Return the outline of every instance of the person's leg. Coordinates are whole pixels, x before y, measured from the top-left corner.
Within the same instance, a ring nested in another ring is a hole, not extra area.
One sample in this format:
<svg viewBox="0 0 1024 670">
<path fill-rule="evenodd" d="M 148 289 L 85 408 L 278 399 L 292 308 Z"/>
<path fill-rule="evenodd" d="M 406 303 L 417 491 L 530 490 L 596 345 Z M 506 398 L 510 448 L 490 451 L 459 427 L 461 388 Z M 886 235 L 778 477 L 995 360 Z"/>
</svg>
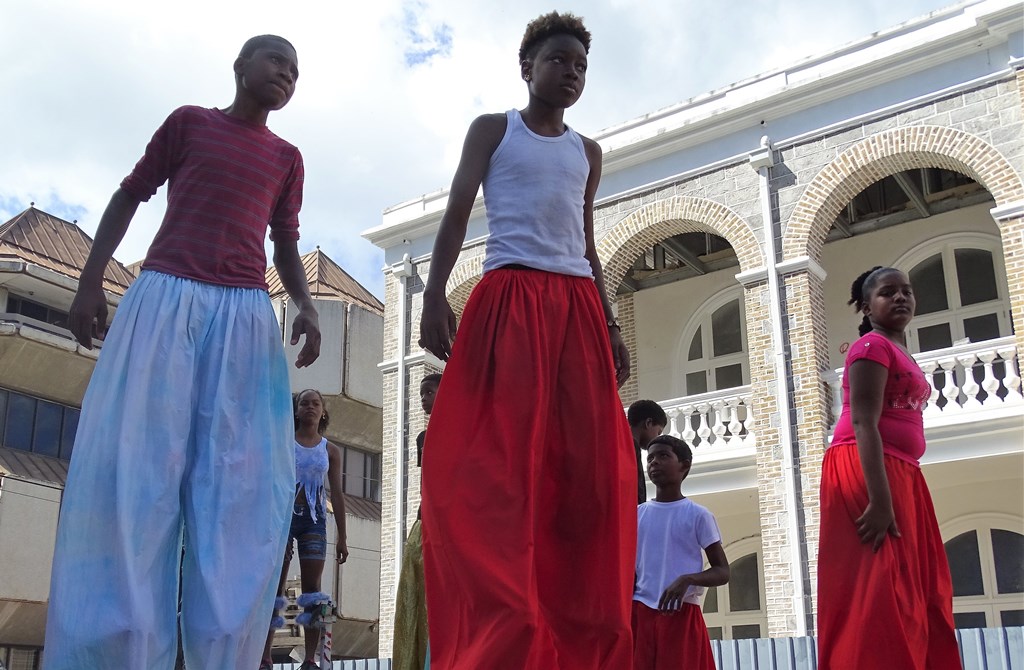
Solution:
<svg viewBox="0 0 1024 670">
<path fill-rule="evenodd" d="M 540 447 L 545 441 L 551 400 L 548 368 L 552 359 L 544 341 L 544 314 L 557 312 L 524 276 L 532 272 L 498 270 L 487 274 L 474 291 L 464 313 L 453 353 L 446 367 L 428 427 L 423 468 L 423 546 L 431 663 L 436 670 L 517 670 L 554 664 L 554 651 L 549 630 L 541 625 L 537 601 L 534 534 L 536 473 L 541 470 Z"/>
<path fill-rule="evenodd" d="M 170 670 L 176 660 L 178 576 L 181 547 L 180 484 L 186 462 L 191 415 L 194 361 L 191 343 L 195 333 L 188 293 L 191 283 L 159 273 L 143 272 L 122 300 L 103 347 L 86 394 L 63 499 L 51 579 L 44 661 L 46 670 L 120 669 L 128 666 Z"/>
<path fill-rule="evenodd" d="M 287 579 L 288 570 L 290 565 L 291 554 L 291 550 L 293 542 L 293 536 L 289 534 L 284 562 L 282 568 L 278 585 L 277 596 L 281 597 L 284 595 Z M 262 665 L 272 665 L 272 651 L 273 641 L 276 630 L 271 623 L 266 641 L 262 658 Z"/>
<path fill-rule="evenodd" d="M 303 593 L 315 593 L 320 591 L 322 574 L 325 563 L 325 559 L 309 558 L 300 558 L 301 586 Z M 321 660 L 316 658 L 316 654 L 321 635 L 321 629 L 317 627 L 304 627 L 304 636 L 305 658 L 317 663 Z"/>
<path fill-rule="evenodd" d="M 295 483 L 292 421 L 288 376 L 278 324 L 266 292 L 252 289 L 233 289 L 206 285 L 206 290 L 197 298 L 208 316 L 204 337 L 199 341 L 201 369 L 197 385 L 194 455 L 183 486 L 186 544 L 183 577 L 182 631 L 186 666 L 191 670 L 257 667 L 277 589 L 290 522 Z"/>
<path fill-rule="evenodd" d="M 426 653 L 427 637 L 426 611 L 424 599 L 421 521 L 417 520 L 413 525 L 404 546 L 403 557 L 395 608 L 394 633 L 392 656 L 392 670 L 421 670 L 424 666 Z"/>
<path fill-rule="evenodd" d="M 631 668 L 635 670 L 653 670 L 657 659 L 657 634 L 656 625 L 659 614 L 654 610 L 637 601 L 632 601 L 632 612 L 633 662 Z"/>
<path fill-rule="evenodd" d="M 630 431 L 616 387 L 608 330 L 594 282 L 554 275 L 544 289 L 548 300 L 556 303 L 566 316 L 564 323 L 544 329 L 555 348 L 558 362 L 551 384 L 554 390 L 549 407 L 537 407 L 549 420 L 542 466 L 538 469 L 535 538 L 538 598 L 545 625 L 552 631 L 561 670 L 619 669 L 629 666 L 632 651 L 630 621 L 636 554 L 636 463 Z"/>
<path fill-rule="evenodd" d="M 635 666 L 632 670 L 678 670 L 681 666 L 691 670 L 717 670 L 706 625 L 699 606 L 695 604 L 684 603 L 677 612 L 666 615 L 656 613 L 657 663 L 648 667 Z"/>
</svg>

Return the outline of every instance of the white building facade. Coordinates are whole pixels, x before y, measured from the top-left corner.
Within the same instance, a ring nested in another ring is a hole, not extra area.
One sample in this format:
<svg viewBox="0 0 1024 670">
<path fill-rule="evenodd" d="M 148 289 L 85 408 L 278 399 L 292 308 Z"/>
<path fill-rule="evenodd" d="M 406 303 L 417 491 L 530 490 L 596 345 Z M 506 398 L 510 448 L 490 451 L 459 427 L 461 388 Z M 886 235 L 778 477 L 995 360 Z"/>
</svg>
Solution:
<svg viewBox="0 0 1024 670">
<path fill-rule="evenodd" d="M 958 627 L 1018 625 L 1024 620 L 1024 424 L 1018 353 L 1024 343 L 1024 10 L 1020 1 L 980 0 L 950 7 L 815 58 L 720 89 L 595 135 L 604 150 L 604 173 L 595 210 L 595 232 L 600 257 L 633 360 L 633 376 L 620 392 L 624 405 L 641 397 L 659 401 L 671 417 L 668 431 L 694 445 L 695 465 L 683 491 L 716 513 L 733 572 L 730 584 L 708 592 L 703 608 L 713 638 L 801 636 L 814 633 L 820 463 L 838 413 L 837 373 L 860 320 L 846 304 L 852 279 L 875 265 L 893 265 L 909 273 L 918 293 L 918 314 L 912 324 L 909 345 L 935 386 L 924 420 L 929 448 L 924 463 L 954 575 Z M 424 423 L 415 403 L 418 380 L 441 365 L 415 346 L 430 252 L 447 197 L 444 191 L 396 206 L 365 237 L 385 250 L 384 427 L 381 590 L 381 649 L 389 649 L 401 543 L 414 517 L 420 487 L 412 441 Z M 457 313 L 480 276 L 487 230 L 481 198 L 474 208 L 465 245 L 446 288 Z"/>
</svg>

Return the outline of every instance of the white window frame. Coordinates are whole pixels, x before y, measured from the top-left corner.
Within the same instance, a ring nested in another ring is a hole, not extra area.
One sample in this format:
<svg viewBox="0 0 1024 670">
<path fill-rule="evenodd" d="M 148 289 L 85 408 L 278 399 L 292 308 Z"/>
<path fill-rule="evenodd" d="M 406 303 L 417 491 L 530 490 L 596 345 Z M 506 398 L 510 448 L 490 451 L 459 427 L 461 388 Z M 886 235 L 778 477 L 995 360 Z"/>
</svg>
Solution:
<svg viewBox="0 0 1024 670">
<path fill-rule="evenodd" d="M 737 364 L 741 365 L 741 386 L 750 384 L 750 376 L 745 297 L 741 288 L 730 288 L 716 294 L 701 304 L 688 321 L 682 331 L 682 335 L 676 344 L 675 366 L 673 373 L 673 391 L 675 397 L 694 395 L 686 387 L 686 375 L 704 370 L 706 376 L 707 392 L 720 391 L 715 382 L 714 369 Z M 712 316 L 715 311 L 733 301 L 739 302 L 741 347 L 739 352 L 717 357 L 713 356 Z M 687 361 L 690 343 L 698 329 L 701 328 L 702 358 L 695 361 Z"/>
<path fill-rule="evenodd" d="M 937 254 L 942 256 L 948 309 L 915 317 L 907 329 L 908 347 L 912 353 L 920 353 L 918 329 L 948 323 L 953 344 L 965 338 L 963 323 L 965 319 L 993 313 L 997 315 L 1000 337 L 1009 335 L 1011 331 L 1010 306 L 1002 245 L 999 236 L 977 233 L 953 233 L 936 238 L 916 247 L 899 258 L 893 265 L 909 274 L 912 269 L 922 262 Z M 954 255 L 956 249 L 977 249 L 986 251 L 992 254 L 997 293 L 997 299 L 962 307 Z"/>
<path fill-rule="evenodd" d="M 766 610 L 766 603 L 763 556 L 760 536 L 752 536 L 732 543 L 724 548 L 727 558 L 732 562 L 752 554 L 756 555 L 757 568 L 756 573 L 758 584 L 760 610 L 752 611 L 731 612 L 728 584 L 718 587 L 718 613 L 704 613 L 705 624 L 708 628 L 721 627 L 723 631 L 723 639 L 732 639 L 732 628 L 736 626 L 757 624 L 760 628 L 760 637 L 768 637 L 768 622 Z M 703 613 L 704 601 L 710 589 L 706 589 L 701 599 L 701 608 Z M 709 567 L 705 562 L 705 568 Z"/>
<path fill-rule="evenodd" d="M 990 627 L 1001 627 L 1001 611 L 1024 609 L 1024 593 L 1012 594 L 999 594 L 997 590 L 995 566 L 990 533 L 992 529 L 1004 530 L 1024 535 L 1024 518 L 998 513 L 980 513 L 961 516 L 941 526 L 940 533 L 944 544 L 966 532 L 973 531 L 977 533 L 982 575 L 984 595 L 978 596 L 961 596 L 953 598 L 953 613 L 983 612 L 986 617 L 986 624 Z"/>
</svg>

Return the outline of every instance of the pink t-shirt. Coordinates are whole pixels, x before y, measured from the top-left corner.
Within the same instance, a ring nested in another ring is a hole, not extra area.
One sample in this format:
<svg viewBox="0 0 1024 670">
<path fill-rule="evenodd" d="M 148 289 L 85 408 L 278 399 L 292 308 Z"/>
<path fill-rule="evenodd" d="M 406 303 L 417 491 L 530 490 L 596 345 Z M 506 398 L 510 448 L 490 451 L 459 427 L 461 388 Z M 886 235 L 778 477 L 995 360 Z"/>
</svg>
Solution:
<svg viewBox="0 0 1024 670">
<path fill-rule="evenodd" d="M 850 348 L 847 354 L 842 384 L 843 400 L 842 412 L 835 429 L 831 445 L 857 444 L 850 414 L 849 367 L 857 360 L 865 359 L 880 363 L 888 369 L 888 376 L 885 387 L 882 411 L 879 420 L 879 428 L 885 453 L 917 465 L 925 450 L 925 444 L 922 412 L 931 392 L 931 388 L 919 366 L 909 355 L 881 334 L 871 332 L 858 339 Z"/>
</svg>

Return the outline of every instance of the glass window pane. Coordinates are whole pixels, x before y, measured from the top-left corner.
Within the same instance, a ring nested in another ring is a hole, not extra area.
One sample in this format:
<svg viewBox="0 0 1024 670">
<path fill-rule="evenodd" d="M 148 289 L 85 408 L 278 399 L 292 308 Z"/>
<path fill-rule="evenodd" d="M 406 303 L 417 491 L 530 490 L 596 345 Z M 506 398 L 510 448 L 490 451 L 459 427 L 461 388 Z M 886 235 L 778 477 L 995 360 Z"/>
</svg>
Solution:
<svg viewBox="0 0 1024 670">
<path fill-rule="evenodd" d="M 14 649 L 10 649 L 10 670 L 35 670 L 38 666 L 38 650 Z"/>
<path fill-rule="evenodd" d="M 30 451 L 32 444 L 32 434 L 36 403 L 35 399 L 16 393 L 9 393 L 7 412 L 6 428 L 4 436 L 4 446 L 10 448 Z"/>
<path fill-rule="evenodd" d="M 992 256 L 991 252 L 980 249 L 955 249 L 954 254 L 961 305 L 965 306 L 998 299 L 998 293 Z"/>
<path fill-rule="evenodd" d="M 687 360 L 690 361 L 699 360 L 703 358 L 702 345 L 702 327 L 698 327 L 690 343 L 689 347 Z"/>
<path fill-rule="evenodd" d="M 1000 337 L 998 317 L 995 313 L 964 319 L 964 329 L 966 337 L 972 342 L 980 342 L 993 339 L 996 339 Z"/>
<path fill-rule="evenodd" d="M 734 625 L 731 629 L 731 637 L 736 640 L 743 639 L 755 639 L 761 637 L 760 624 L 748 624 L 746 625 Z"/>
<path fill-rule="evenodd" d="M 715 310 L 712 316 L 712 335 L 714 356 L 719 356 L 742 352 L 741 320 L 739 300 L 735 300 Z"/>
<path fill-rule="evenodd" d="M 718 613 L 718 587 L 709 587 L 706 591 L 702 611 L 705 613 Z"/>
<path fill-rule="evenodd" d="M 728 583 L 729 593 L 729 608 L 730 612 L 749 611 L 760 611 L 760 600 L 757 555 L 752 553 L 733 561 L 730 565 L 730 579 Z"/>
<path fill-rule="evenodd" d="M 59 452 L 61 428 L 63 409 L 60 405 L 40 400 L 37 404 L 35 420 L 35 429 L 33 443 L 33 451 L 42 455 L 57 457 Z"/>
<path fill-rule="evenodd" d="M 943 323 L 932 326 L 924 327 L 917 330 L 919 349 L 920 352 L 925 352 L 950 347 L 952 346 L 952 336 L 949 323 Z"/>
<path fill-rule="evenodd" d="M 703 371 L 688 373 L 686 375 L 686 395 L 694 395 L 707 392 L 707 374 Z"/>
<path fill-rule="evenodd" d="M 1000 613 L 1001 625 L 1004 627 L 1015 627 L 1024 626 L 1024 610 L 1007 610 Z"/>
<path fill-rule="evenodd" d="M 708 627 L 708 635 L 710 640 L 723 640 L 723 631 L 722 627 Z"/>
<path fill-rule="evenodd" d="M 984 612 L 964 612 L 953 614 L 955 629 L 962 629 L 983 628 L 987 627 L 986 616 Z"/>
<path fill-rule="evenodd" d="M 65 408 L 64 413 L 64 419 L 61 438 L 60 452 L 59 457 L 65 459 L 70 459 L 73 451 L 74 443 L 80 416 L 80 411 L 72 408 Z"/>
<path fill-rule="evenodd" d="M 0 390 L 0 438 L 2 438 L 6 421 L 8 394 L 7 390 Z M 2 443 L 2 439 L 0 439 L 0 446 L 4 446 Z"/>
<path fill-rule="evenodd" d="M 365 497 L 364 488 L 364 479 L 366 475 L 366 460 L 364 454 L 355 450 L 349 450 L 347 455 L 346 462 L 344 489 L 344 493 L 361 497 Z"/>
<path fill-rule="evenodd" d="M 921 262 L 910 271 L 910 279 L 913 287 L 916 300 L 916 314 L 920 315 L 932 313 L 948 309 L 948 302 L 946 293 L 944 272 L 941 253 L 935 255 Z"/>
<path fill-rule="evenodd" d="M 996 575 L 997 590 L 999 594 L 1020 593 L 1024 592 L 1024 535 L 1001 529 L 991 529 L 991 536 Z"/>
<path fill-rule="evenodd" d="M 743 385 L 742 364 L 734 364 L 734 365 L 719 367 L 715 369 L 716 385 L 716 390 L 738 387 Z"/>
<path fill-rule="evenodd" d="M 960 596 L 983 595 L 984 591 L 977 532 L 972 530 L 962 534 L 945 543 L 945 547 L 951 573 L 955 597 Z"/>
</svg>

